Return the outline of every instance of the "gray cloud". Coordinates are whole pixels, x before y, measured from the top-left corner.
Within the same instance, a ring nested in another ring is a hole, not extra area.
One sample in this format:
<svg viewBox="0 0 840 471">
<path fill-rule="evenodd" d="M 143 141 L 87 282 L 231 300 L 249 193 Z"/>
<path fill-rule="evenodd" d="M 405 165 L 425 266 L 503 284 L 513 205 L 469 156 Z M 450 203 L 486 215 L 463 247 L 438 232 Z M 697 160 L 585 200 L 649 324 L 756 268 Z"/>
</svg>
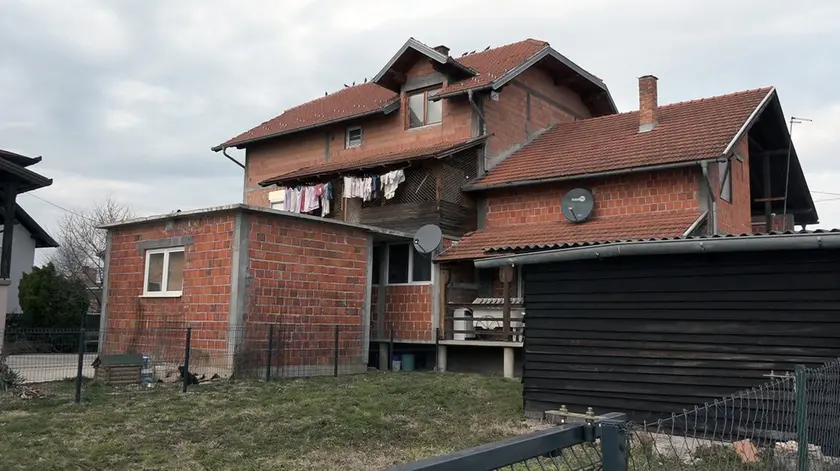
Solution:
<svg viewBox="0 0 840 471">
<path fill-rule="evenodd" d="M 840 64 L 834 58 L 840 42 L 840 32 L 833 23 L 840 17 L 840 4 L 831 0 L 788 2 L 776 0 L 672 2 L 667 0 L 567 2 L 520 0 L 514 4 L 493 0 L 432 1 L 395 7 L 392 1 L 259 1 L 187 0 L 175 2 L 68 0 L 63 2 L 7 0 L 0 5 L 0 107 L 0 147 L 45 158 L 37 170 L 56 179 L 54 185 L 34 194 L 65 207 L 83 206 L 110 193 L 146 214 L 235 202 L 241 200 L 242 171 L 209 148 L 299 103 L 373 76 L 410 35 L 431 45 L 448 44 L 454 54 L 533 37 L 549 41 L 560 52 L 607 82 L 621 111 L 637 108 L 636 77 L 650 72 L 660 77 L 660 101 L 672 102 L 768 85 L 776 85 L 787 113 L 816 119 L 795 130 L 795 142 L 813 190 L 839 193 L 840 159 L 834 158 L 840 143 L 835 131 L 840 125 L 840 94 L 831 82 L 840 72 Z M 23 205 L 50 230 L 63 211 L 31 196 L 20 198 Z M 840 201 L 818 204 L 823 226 L 840 226 Z"/>
</svg>

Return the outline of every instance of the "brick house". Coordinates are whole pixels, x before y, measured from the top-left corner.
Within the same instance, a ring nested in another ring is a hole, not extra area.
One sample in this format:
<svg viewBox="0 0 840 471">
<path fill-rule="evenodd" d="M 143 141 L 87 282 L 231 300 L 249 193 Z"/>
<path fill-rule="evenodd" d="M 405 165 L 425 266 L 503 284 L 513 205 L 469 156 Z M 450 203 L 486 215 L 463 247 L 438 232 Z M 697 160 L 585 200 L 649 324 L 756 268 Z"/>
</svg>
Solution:
<svg viewBox="0 0 840 471">
<path fill-rule="evenodd" d="M 243 348 L 230 329 L 293 318 L 307 324 L 345 322 L 359 327 L 358 364 L 369 362 L 368 347 L 384 367 L 391 338 L 399 351 L 438 356 L 438 367 L 475 368 L 486 362 L 512 376 L 523 337 L 516 332 L 523 326 L 522 281 L 516 270 L 476 270 L 472 261 L 581 243 L 700 234 L 739 233 L 817 223 L 817 216 L 774 89 L 766 88 L 662 106 L 658 103 L 656 77 L 639 78 L 640 111 L 619 114 L 605 84 L 543 42 L 532 39 L 454 58 L 445 46 L 430 47 L 410 38 L 372 79 L 295 107 L 213 148 L 225 154 L 228 148 L 245 149 L 243 205 L 162 216 L 110 226 L 106 325 L 136 326 L 139 311 L 148 323 L 159 317 L 184 322 L 216 323 L 218 333 L 208 345 L 231 352 Z M 172 261 L 158 252 L 172 250 L 184 273 L 176 293 L 142 297 L 150 259 Z M 594 198 L 594 211 L 584 223 L 563 218 L 560 199 L 573 188 L 586 188 Z M 426 223 L 440 226 L 444 241 L 431 257 L 413 249 L 413 233 Z M 291 195 L 300 188 L 331 188 L 330 210 L 299 207 Z M 397 172 L 402 180 L 386 195 L 354 196 L 352 186 Z M 335 293 L 314 274 L 323 269 L 353 270 L 339 291 L 353 299 L 330 299 Z M 317 255 L 308 255 L 310 240 L 318 241 Z M 234 249 L 241 240 L 248 240 L 248 251 Z"/>
</svg>

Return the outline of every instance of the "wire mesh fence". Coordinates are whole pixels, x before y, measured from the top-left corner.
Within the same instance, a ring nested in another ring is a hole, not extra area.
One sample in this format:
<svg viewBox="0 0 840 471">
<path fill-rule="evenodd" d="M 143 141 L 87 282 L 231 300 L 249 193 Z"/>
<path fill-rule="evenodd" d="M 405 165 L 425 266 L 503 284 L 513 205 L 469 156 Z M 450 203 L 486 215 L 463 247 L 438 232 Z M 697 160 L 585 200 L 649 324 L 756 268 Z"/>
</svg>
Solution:
<svg viewBox="0 0 840 471">
<path fill-rule="evenodd" d="M 227 324 L 203 323 L 197 326 L 149 323 L 145 325 L 100 330 L 78 329 L 23 329 L 7 330 L 4 335 L 2 364 L 10 379 L 9 385 L 20 389 L 23 395 L 58 389 L 73 389 L 76 402 L 89 393 L 107 393 L 114 397 L 169 387 L 186 391 L 196 385 L 227 380 L 252 379 L 272 380 L 286 378 L 351 374 L 366 371 L 367 349 L 363 343 L 364 333 L 360 325 L 250 323 L 241 328 L 228 328 Z"/>
<path fill-rule="evenodd" d="M 819 368 L 798 367 L 795 372 L 777 375 L 769 382 L 756 388 L 738 393 L 724 399 L 673 414 L 668 418 L 651 423 L 629 424 L 627 430 L 630 451 L 628 470 L 661 470 L 684 469 L 723 470 L 840 470 L 840 359 Z"/>
</svg>

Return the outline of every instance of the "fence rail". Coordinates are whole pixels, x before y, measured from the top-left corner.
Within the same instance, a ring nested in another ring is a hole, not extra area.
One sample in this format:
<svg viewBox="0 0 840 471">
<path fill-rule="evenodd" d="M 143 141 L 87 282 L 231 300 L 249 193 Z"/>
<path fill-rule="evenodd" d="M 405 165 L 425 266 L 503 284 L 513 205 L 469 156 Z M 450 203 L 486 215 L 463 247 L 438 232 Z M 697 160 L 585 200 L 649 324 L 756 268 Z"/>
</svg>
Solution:
<svg viewBox="0 0 840 471">
<path fill-rule="evenodd" d="M 557 411 L 547 411 L 546 415 L 562 425 L 527 435 L 397 467 L 389 471 L 442 471 L 465 469 L 478 471 L 502 469 L 517 470 L 563 470 L 602 469 L 606 471 L 656 471 L 693 469 L 722 471 L 737 470 L 840 470 L 840 359 L 818 368 L 797 367 L 795 371 L 773 376 L 767 383 L 713 402 L 691 408 L 654 422 L 637 424 L 624 421 L 625 414 L 615 413 L 597 416 L 590 410 L 588 414 L 577 414 L 562 408 Z M 584 424 L 569 424 L 570 420 L 586 420 Z"/>
<path fill-rule="evenodd" d="M 81 391 L 91 379 L 127 390 L 141 391 L 164 385 L 182 385 L 184 392 L 194 385 L 221 379 L 255 378 L 267 380 L 286 378 L 348 374 L 362 372 L 367 368 L 367 348 L 363 344 L 364 333 L 360 325 L 322 324 L 255 323 L 240 329 L 229 329 L 224 325 L 202 325 L 196 327 L 158 323 L 138 327 L 97 329 L 10 329 L 5 332 L 3 346 L 3 364 L 17 376 L 16 383 L 28 385 L 74 381 L 77 402 L 81 400 Z"/>
</svg>

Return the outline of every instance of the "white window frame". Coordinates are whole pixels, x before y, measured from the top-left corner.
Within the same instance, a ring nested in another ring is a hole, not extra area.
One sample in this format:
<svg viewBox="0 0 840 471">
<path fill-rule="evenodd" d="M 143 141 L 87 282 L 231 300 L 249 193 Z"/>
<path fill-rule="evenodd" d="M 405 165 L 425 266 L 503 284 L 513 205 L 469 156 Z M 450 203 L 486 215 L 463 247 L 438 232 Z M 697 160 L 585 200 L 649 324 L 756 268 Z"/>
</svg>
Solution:
<svg viewBox="0 0 840 471">
<path fill-rule="evenodd" d="M 345 148 L 357 148 L 362 146 L 363 140 L 363 131 L 361 126 L 353 126 L 347 128 L 345 134 Z M 358 130 L 360 135 L 359 136 L 358 144 L 352 145 L 350 139 L 350 135 L 351 131 L 355 131 Z"/>
<path fill-rule="evenodd" d="M 430 281 L 413 281 L 413 272 L 415 251 L 413 245 L 409 242 L 394 242 L 386 244 L 385 258 L 384 262 L 386 267 L 385 274 L 385 280 L 379 280 L 381 284 L 388 286 L 426 285 L 430 285 L 434 283 L 435 273 L 433 263 L 430 259 L 429 262 L 432 266 Z M 401 245 L 407 245 L 409 252 L 408 275 L 408 282 L 402 283 L 393 283 L 389 282 L 390 274 L 390 250 L 391 246 L 399 246 Z"/>
<path fill-rule="evenodd" d="M 178 247 L 171 247 L 159 249 L 152 249 L 146 250 L 143 283 L 143 297 L 178 297 L 182 296 L 183 290 L 183 281 L 182 284 L 182 290 L 174 291 L 148 291 L 148 280 L 150 265 L 150 259 L 153 254 L 164 254 L 163 265 L 163 270 L 161 282 L 161 288 L 168 287 L 169 265 L 169 258 L 171 253 L 185 252 L 185 247 L 180 246 Z"/>
</svg>

